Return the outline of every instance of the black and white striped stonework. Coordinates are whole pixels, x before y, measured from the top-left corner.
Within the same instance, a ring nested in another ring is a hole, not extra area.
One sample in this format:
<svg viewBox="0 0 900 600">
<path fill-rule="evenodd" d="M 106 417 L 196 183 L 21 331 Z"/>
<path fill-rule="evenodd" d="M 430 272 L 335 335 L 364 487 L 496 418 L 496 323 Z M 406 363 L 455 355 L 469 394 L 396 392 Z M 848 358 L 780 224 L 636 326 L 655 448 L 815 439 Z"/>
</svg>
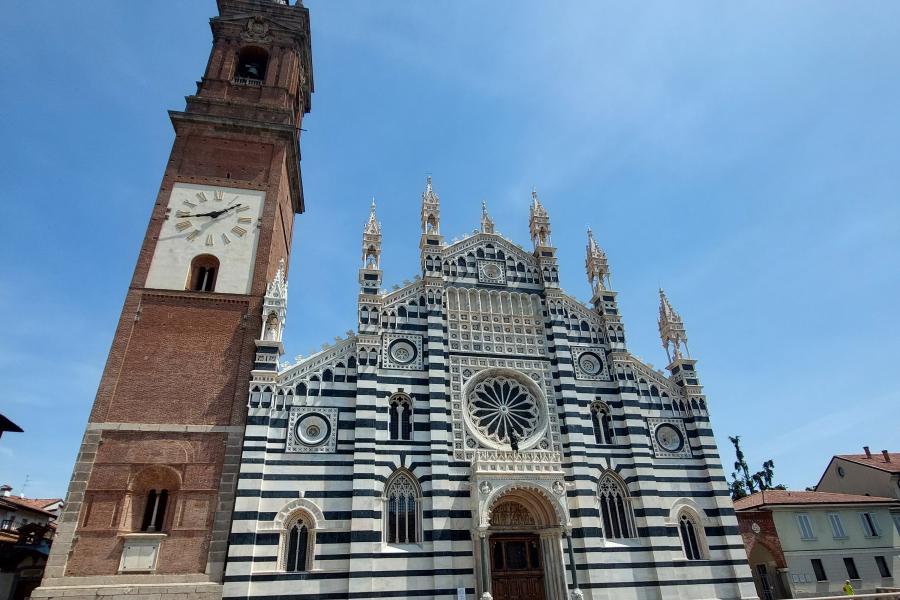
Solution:
<svg viewBox="0 0 900 600">
<path fill-rule="evenodd" d="M 422 278 L 388 294 L 362 287 L 359 331 L 277 373 L 267 396 L 265 375 L 255 372 L 249 406 L 225 578 L 225 598 L 296 599 L 480 598 L 490 585 L 490 560 L 481 553 L 505 526 L 526 533 L 529 521 L 503 521 L 492 510 L 504 503 L 503 489 L 525 507 L 547 506 L 540 528 L 546 600 L 568 598 L 577 590 L 591 600 L 756 598 L 704 398 L 695 388 L 689 396 L 672 378 L 642 363 L 627 351 L 613 291 L 599 308 L 586 307 L 543 277 L 557 278 L 552 255 L 541 260 L 498 235 L 481 233 L 428 251 Z M 491 447 L 474 427 L 466 400 L 474 382 L 495 371 L 533 392 L 545 406 L 530 446 L 513 453 L 508 439 Z M 415 494 L 416 521 L 402 543 L 389 543 L 386 521 L 395 484 L 404 486 L 403 501 Z M 406 396 L 412 411 L 410 440 L 390 426 L 392 396 Z M 688 560 L 679 531 L 682 516 L 695 523 L 698 560 Z M 288 561 L 290 528 L 304 524 L 308 554 Z M 591 407 L 602 406 L 611 416 L 612 432 L 595 436 Z M 656 428 L 670 424 L 668 439 Z M 487 263 L 500 265 L 501 276 Z"/>
</svg>

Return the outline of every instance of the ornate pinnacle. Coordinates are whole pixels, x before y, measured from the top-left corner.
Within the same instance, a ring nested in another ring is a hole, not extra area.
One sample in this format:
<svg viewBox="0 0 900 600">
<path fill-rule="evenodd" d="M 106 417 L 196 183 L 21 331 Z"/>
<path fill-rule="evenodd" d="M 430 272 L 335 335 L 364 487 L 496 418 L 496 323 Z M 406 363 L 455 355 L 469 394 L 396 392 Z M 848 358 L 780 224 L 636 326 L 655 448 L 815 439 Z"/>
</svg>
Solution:
<svg viewBox="0 0 900 600">
<path fill-rule="evenodd" d="M 380 224 L 376 219 L 376 204 L 374 196 L 372 199 L 369 218 L 364 229 L 364 234 L 376 235 L 380 235 L 381 231 Z"/>
<path fill-rule="evenodd" d="M 537 191 L 535 186 L 533 187 L 532 194 L 532 202 L 531 211 L 533 215 L 540 216 L 547 216 L 547 212 L 542 205 L 539 200 Z"/>
<path fill-rule="evenodd" d="M 550 220 L 547 212 L 539 201 L 536 189 L 532 190 L 532 203 L 530 208 L 529 227 L 531 237 L 535 246 L 550 246 Z"/>
<path fill-rule="evenodd" d="M 439 203 L 439 198 L 433 189 L 431 175 L 426 177 L 426 185 L 422 195 L 421 217 L 422 233 L 438 235 L 439 231 L 440 208 Z"/>
<path fill-rule="evenodd" d="M 689 354 L 687 344 L 688 339 L 683 321 L 680 316 L 671 305 L 664 291 L 660 287 L 659 292 L 660 299 L 658 324 L 662 345 L 666 350 L 670 360 L 682 358 L 681 347 L 683 344 L 685 352 Z"/>
<path fill-rule="evenodd" d="M 587 231 L 588 237 L 585 266 L 588 279 L 594 293 L 604 289 L 609 285 L 609 272 L 608 261 L 606 256 L 593 237 L 592 231 L 589 226 Z"/>
<path fill-rule="evenodd" d="M 487 209 L 486 203 L 484 200 L 482 203 L 482 208 L 481 229 L 482 233 L 494 233 L 494 222 L 489 215 Z"/>
</svg>

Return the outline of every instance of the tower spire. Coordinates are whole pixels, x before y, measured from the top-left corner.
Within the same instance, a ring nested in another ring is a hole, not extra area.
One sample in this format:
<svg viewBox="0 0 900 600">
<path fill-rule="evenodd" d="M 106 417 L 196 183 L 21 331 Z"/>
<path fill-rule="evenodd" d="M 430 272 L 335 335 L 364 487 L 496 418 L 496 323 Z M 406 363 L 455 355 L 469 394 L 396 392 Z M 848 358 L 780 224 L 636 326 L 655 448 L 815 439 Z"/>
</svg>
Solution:
<svg viewBox="0 0 900 600">
<path fill-rule="evenodd" d="M 495 226 L 493 219 L 489 215 L 487 209 L 486 201 L 482 201 L 481 231 L 483 233 L 489 233 L 493 235 Z"/>
<path fill-rule="evenodd" d="M 658 325 L 662 344 L 666 351 L 670 362 L 682 359 L 681 345 L 683 345 L 685 353 L 690 356 L 687 344 L 688 339 L 682 318 L 671 305 L 664 291 L 660 287 L 659 292 L 660 301 Z"/>
<path fill-rule="evenodd" d="M 551 234 L 549 215 L 539 200 L 536 188 L 532 189 L 532 203 L 530 209 L 529 227 L 532 240 L 536 249 L 539 247 L 549 247 L 551 243 L 550 238 L 550 232 Z"/>
<path fill-rule="evenodd" d="M 376 204 L 374 196 L 371 203 L 369 218 L 363 230 L 362 251 L 362 265 L 364 269 L 376 270 L 380 269 L 381 239 L 381 224 L 377 221 L 376 214 Z"/>
<path fill-rule="evenodd" d="M 610 274 L 607 257 L 604 252 L 595 241 L 590 226 L 587 230 L 588 240 L 586 250 L 586 260 L 585 264 L 587 277 L 592 289 L 594 295 L 610 288 Z"/>
<path fill-rule="evenodd" d="M 429 174 L 426 179 L 426 185 L 422 195 L 421 217 L 422 235 L 439 235 L 440 207 L 440 201 L 438 195 L 434 192 L 432 184 L 432 178 Z"/>
</svg>

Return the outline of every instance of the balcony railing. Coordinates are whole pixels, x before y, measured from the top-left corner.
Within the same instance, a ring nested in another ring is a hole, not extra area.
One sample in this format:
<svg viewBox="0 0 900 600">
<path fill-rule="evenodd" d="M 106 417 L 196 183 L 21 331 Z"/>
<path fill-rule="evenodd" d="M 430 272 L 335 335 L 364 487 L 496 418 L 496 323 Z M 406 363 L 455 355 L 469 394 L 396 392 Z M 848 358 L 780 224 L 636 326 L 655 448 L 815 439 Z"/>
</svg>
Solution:
<svg viewBox="0 0 900 600">
<path fill-rule="evenodd" d="M 262 80 L 253 78 L 241 77 L 234 77 L 233 84 L 238 85 L 248 86 L 255 87 L 261 87 L 263 83 Z"/>
</svg>

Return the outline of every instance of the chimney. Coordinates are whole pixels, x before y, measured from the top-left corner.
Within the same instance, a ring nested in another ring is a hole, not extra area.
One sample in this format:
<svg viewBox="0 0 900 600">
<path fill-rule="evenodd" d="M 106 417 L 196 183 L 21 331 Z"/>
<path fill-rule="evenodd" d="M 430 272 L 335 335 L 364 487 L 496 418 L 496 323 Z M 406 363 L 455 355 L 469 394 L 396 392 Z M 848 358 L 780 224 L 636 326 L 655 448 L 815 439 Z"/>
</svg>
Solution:
<svg viewBox="0 0 900 600">
<path fill-rule="evenodd" d="M 890 463 L 891 461 L 890 456 L 887 450 L 882 450 L 882 453 L 884 457 L 886 463 Z"/>
<path fill-rule="evenodd" d="M 10 496 L 11 491 L 12 487 L 6 484 L 0 486 L 0 496 L 6 497 Z"/>
<path fill-rule="evenodd" d="M 867 458 L 871 459 L 872 457 L 872 455 L 868 446 L 864 446 L 863 449 Z"/>
</svg>

